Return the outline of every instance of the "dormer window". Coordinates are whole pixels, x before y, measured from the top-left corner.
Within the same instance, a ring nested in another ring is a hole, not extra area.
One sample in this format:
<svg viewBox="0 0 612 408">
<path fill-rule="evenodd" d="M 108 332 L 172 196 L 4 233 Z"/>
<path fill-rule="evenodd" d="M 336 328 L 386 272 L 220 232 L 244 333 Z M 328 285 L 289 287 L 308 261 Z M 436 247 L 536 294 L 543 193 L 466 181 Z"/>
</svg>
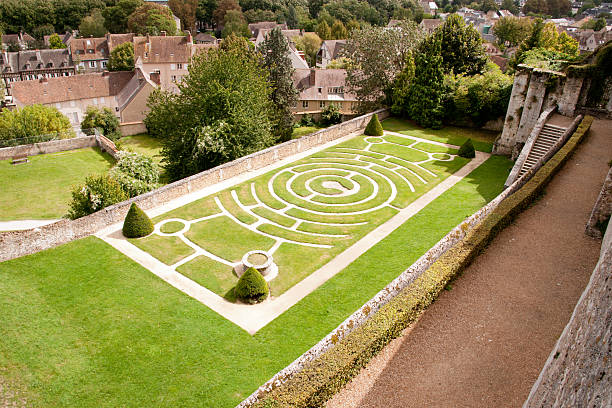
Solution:
<svg viewBox="0 0 612 408">
<path fill-rule="evenodd" d="M 91 45 L 91 41 L 90 40 L 86 40 L 86 45 L 89 46 Z"/>
</svg>

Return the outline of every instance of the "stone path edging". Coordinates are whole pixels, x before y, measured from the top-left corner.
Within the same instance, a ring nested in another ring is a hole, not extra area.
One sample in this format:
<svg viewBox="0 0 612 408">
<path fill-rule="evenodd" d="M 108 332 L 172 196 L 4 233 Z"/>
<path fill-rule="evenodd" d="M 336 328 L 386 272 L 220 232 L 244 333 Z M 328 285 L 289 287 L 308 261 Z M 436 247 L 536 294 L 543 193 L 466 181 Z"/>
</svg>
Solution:
<svg viewBox="0 0 612 408">
<path fill-rule="evenodd" d="M 47 220 L 20 220 L 4 221 L 0 221 L 0 231 L 11 231 L 26 230 L 40 227 L 46 225 L 54 223 L 60 221 L 60 219 L 51 219 Z"/>
</svg>

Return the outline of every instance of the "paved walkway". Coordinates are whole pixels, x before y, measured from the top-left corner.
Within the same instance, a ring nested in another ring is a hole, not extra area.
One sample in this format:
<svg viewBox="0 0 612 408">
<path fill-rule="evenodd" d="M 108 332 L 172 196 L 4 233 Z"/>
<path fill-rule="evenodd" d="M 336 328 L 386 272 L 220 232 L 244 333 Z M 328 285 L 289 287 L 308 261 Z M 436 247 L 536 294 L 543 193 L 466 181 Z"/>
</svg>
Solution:
<svg viewBox="0 0 612 408">
<path fill-rule="evenodd" d="M 378 407 L 521 407 L 556 341 L 570 317 L 573 309 L 587 283 L 598 258 L 600 243 L 584 235 L 585 225 L 609 167 L 607 163 L 612 157 L 612 121 L 596 121 L 587 139 L 547 188 L 545 195 L 499 235 L 482 255 L 454 282 L 450 291 L 445 291 L 416 324 L 384 349 L 361 373 L 327 404 L 327 408 Z"/>
<path fill-rule="evenodd" d="M 4 221 L 0 221 L 0 231 L 12 231 L 23 230 L 41 227 L 42 226 L 60 221 L 60 219 L 52 219 L 50 220 L 24 220 Z"/>
</svg>

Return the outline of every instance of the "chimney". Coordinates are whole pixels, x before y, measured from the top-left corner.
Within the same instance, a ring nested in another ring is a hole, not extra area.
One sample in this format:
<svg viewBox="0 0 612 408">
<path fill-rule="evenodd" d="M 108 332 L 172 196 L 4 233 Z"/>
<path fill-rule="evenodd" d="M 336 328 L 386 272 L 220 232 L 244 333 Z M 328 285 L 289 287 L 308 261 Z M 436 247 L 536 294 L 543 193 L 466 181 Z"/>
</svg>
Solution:
<svg viewBox="0 0 612 408">
<path fill-rule="evenodd" d="M 148 32 L 146 35 L 146 43 L 149 44 L 150 44 L 150 36 Z"/>
<path fill-rule="evenodd" d="M 193 39 L 192 36 L 191 31 L 187 31 L 187 41 L 190 45 L 191 44 L 193 43 Z"/>
<path fill-rule="evenodd" d="M 315 86 L 316 82 L 316 69 L 312 68 L 310 71 L 310 73 L 309 77 L 310 81 L 309 82 L 310 86 Z"/>
<path fill-rule="evenodd" d="M 158 72 L 152 72 L 150 75 L 150 79 L 155 83 L 158 85 L 161 85 L 160 73 Z"/>
<path fill-rule="evenodd" d="M 162 37 L 166 37 L 167 34 L 166 31 L 161 31 L 161 33 L 160 33 Z"/>
</svg>

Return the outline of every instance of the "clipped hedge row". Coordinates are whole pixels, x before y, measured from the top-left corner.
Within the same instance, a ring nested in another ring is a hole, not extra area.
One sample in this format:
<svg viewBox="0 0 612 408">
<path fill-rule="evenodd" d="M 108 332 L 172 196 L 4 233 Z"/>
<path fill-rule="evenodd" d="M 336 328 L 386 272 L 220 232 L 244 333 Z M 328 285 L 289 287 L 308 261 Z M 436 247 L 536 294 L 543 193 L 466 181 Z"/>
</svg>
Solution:
<svg viewBox="0 0 612 408">
<path fill-rule="evenodd" d="M 500 203 L 484 220 L 468 233 L 464 239 L 446 252 L 408 287 L 403 290 L 369 319 L 328 351 L 312 362 L 282 385 L 269 392 L 255 406 L 259 408 L 292 407 L 320 407 L 355 375 L 386 345 L 401 334 L 402 330 L 415 321 L 438 296 L 445 286 L 468 266 L 472 261 L 501 230 L 511 223 L 513 219 L 536 199 L 551 179 L 562 167 L 585 136 L 593 120 L 591 116 L 586 116 L 568 141 L 523 187 Z"/>
</svg>

